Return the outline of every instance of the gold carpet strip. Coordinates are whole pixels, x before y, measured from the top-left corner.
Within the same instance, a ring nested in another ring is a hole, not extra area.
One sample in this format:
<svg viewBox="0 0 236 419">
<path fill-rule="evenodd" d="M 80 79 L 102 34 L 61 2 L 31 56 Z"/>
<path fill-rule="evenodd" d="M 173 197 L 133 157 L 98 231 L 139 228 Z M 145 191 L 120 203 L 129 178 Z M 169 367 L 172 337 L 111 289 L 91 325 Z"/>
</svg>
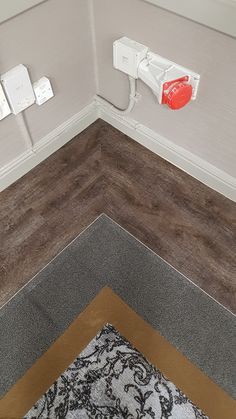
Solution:
<svg viewBox="0 0 236 419">
<path fill-rule="evenodd" d="M 26 373 L 11 389 L 0 402 L 0 419 L 21 419 L 44 393 L 67 368 L 107 322 L 111 324 L 157 368 L 180 389 L 206 414 L 212 419 L 236 419 L 236 402 L 177 350 L 155 330 L 141 318 L 109 288 L 104 288 L 82 313 L 78 317 L 65 332 L 49 349 Z"/>
</svg>

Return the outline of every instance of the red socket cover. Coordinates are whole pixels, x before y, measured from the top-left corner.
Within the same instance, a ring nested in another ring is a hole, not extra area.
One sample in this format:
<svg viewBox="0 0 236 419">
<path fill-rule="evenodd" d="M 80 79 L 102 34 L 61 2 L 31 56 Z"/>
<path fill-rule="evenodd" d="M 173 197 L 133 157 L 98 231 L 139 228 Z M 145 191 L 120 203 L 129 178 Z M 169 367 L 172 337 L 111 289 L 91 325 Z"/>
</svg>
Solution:
<svg viewBox="0 0 236 419">
<path fill-rule="evenodd" d="M 193 90 L 191 84 L 188 84 L 188 78 L 187 76 L 180 79 L 169 82 L 164 83 L 163 90 L 163 95 L 162 102 L 163 104 L 167 104 L 170 109 L 175 110 L 179 109 L 183 107 L 190 102 L 192 96 Z"/>
</svg>

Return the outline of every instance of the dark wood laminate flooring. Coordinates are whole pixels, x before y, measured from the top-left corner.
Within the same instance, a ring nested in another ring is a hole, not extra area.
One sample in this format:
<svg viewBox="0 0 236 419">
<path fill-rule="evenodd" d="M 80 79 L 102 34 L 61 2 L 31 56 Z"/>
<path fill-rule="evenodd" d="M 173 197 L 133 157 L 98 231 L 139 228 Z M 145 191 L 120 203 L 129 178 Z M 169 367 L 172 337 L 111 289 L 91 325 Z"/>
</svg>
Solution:
<svg viewBox="0 0 236 419">
<path fill-rule="evenodd" d="M 106 213 L 222 304 L 232 311 L 236 313 L 236 204 L 210 189 L 124 135 L 103 121 L 99 120 L 9 188 L 0 194 L 0 229 L 1 239 L 0 260 L 1 290 L 0 303 L 4 303 L 21 287 L 102 212 Z"/>
</svg>

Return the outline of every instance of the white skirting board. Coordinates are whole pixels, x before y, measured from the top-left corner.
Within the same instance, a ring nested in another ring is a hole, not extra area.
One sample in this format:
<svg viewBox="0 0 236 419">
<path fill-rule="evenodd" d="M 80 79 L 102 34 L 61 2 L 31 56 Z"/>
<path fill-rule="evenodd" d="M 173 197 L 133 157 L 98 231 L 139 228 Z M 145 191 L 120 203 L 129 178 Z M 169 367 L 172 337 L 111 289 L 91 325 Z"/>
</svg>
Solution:
<svg viewBox="0 0 236 419">
<path fill-rule="evenodd" d="M 99 105 L 99 98 L 97 98 L 99 113 L 99 117 L 144 146 L 153 152 L 171 163 L 184 171 L 204 184 L 215 190 L 230 199 L 236 202 L 236 178 L 233 177 L 192 153 L 177 145 L 145 126 L 139 123 L 133 119 L 127 116 L 116 115 L 109 107 L 106 108 Z"/>
<path fill-rule="evenodd" d="M 97 120 L 97 108 L 95 102 L 93 102 L 87 106 L 64 123 L 59 126 L 54 130 L 35 144 L 33 148 L 26 151 L 18 157 L 0 169 L 0 192 L 6 188 L 56 151 L 78 134 L 90 125 Z"/>
<path fill-rule="evenodd" d="M 109 107 L 105 108 L 99 102 L 99 98 L 96 97 L 94 101 L 77 114 L 58 127 L 40 141 L 31 149 L 26 151 L 16 159 L 0 169 L 0 192 L 21 177 L 65 144 L 99 118 L 104 120 L 116 128 L 169 162 L 178 167 L 211 188 L 217 191 L 232 200 L 236 202 L 236 179 L 195 155 L 179 146 L 143 125 L 134 120 L 128 116 L 120 116 L 113 112 Z"/>
</svg>

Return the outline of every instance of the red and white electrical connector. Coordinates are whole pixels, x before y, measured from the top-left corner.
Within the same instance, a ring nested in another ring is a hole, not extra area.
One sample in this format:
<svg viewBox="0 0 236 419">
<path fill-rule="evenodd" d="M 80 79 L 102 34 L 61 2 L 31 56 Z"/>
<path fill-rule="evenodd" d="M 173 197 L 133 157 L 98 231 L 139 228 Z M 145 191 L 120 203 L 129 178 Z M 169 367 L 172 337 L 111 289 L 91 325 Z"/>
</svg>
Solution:
<svg viewBox="0 0 236 419">
<path fill-rule="evenodd" d="M 115 68 L 125 73 L 135 80 L 140 79 L 149 86 L 158 100 L 159 104 L 167 105 L 171 109 L 176 110 L 182 108 L 187 105 L 190 101 L 195 100 L 200 80 L 200 75 L 192 71 L 151 52 L 147 47 L 126 37 L 124 37 L 114 42 L 113 47 L 113 64 Z"/>
</svg>

